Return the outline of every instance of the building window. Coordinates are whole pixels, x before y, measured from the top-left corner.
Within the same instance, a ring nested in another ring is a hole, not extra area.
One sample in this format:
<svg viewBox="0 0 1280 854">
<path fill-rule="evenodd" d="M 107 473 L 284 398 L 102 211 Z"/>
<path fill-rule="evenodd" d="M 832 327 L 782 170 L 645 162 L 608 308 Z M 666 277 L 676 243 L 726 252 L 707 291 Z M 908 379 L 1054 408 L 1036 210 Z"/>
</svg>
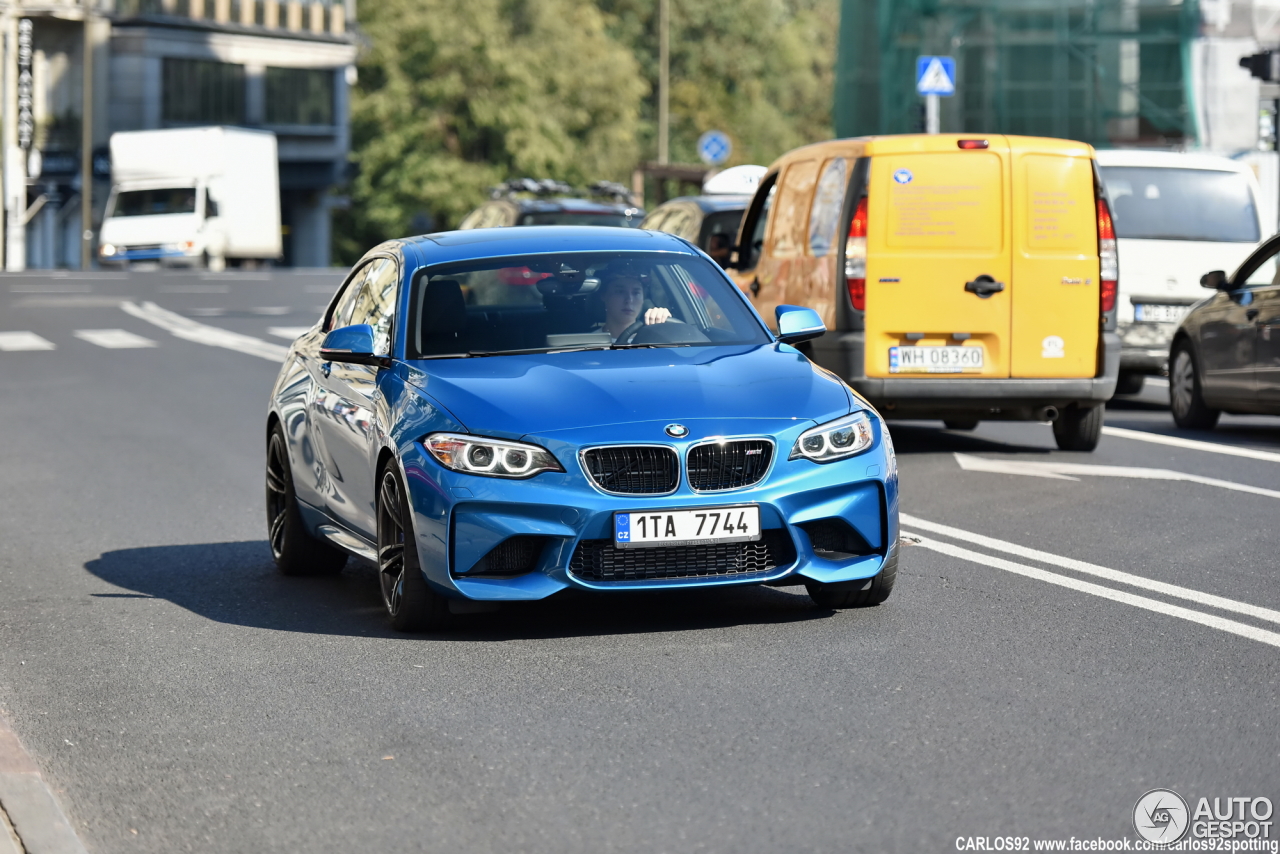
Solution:
<svg viewBox="0 0 1280 854">
<path fill-rule="evenodd" d="M 167 122 L 221 124 L 244 124 L 245 74 L 244 66 L 213 61 L 172 58 L 167 57 L 163 59 L 162 84 L 162 119 Z"/>
<path fill-rule="evenodd" d="M 330 69 L 300 69 L 267 67 L 265 75 L 265 122 L 270 125 L 295 125 L 334 126 L 334 71 Z"/>
</svg>

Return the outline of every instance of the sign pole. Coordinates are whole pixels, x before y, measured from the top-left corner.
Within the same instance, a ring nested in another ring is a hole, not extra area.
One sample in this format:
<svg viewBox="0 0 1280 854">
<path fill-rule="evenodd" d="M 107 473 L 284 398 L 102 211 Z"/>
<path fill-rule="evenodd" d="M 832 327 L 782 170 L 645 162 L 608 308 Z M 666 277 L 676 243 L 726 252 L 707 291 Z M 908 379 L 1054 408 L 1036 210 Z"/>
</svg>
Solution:
<svg viewBox="0 0 1280 854">
<path fill-rule="evenodd" d="M 80 267 L 87 270 L 91 267 L 93 238 L 92 223 L 92 205 L 93 177 L 92 168 L 94 71 L 93 66 L 93 41 L 91 7 L 86 0 L 84 12 L 83 33 L 83 87 L 81 157 L 81 240 Z"/>
<path fill-rule="evenodd" d="M 936 94 L 930 94 L 925 96 L 926 118 L 926 134 L 940 134 L 940 96 Z"/>
</svg>

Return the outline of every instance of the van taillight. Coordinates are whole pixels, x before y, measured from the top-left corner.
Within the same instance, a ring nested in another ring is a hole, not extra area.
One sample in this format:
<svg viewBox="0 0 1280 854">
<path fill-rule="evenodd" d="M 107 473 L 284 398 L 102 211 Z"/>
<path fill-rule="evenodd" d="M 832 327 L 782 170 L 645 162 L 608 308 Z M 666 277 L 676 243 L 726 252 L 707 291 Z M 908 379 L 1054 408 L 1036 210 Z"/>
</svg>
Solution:
<svg viewBox="0 0 1280 854">
<path fill-rule="evenodd" d="M 866 297 L 866 280 L 867 208 L 868 200 L 864 195 L 857 204 L 850 228 L 845 251 L 845 275 L 850 298 L 853 308 L 858 311 L 865 311 Z"/>
<path fill-rule="evenodd" d="M 1117 245 L 1112 218 L 1105 199 L 1099 198 L 1097 202 L 1097 219 L 1098 247 L 1100 263 L 1100 305 L 1102 313 L 1109 313 L 1115 309 L 1118 289 L 1118 258 Z"/>
</svg>

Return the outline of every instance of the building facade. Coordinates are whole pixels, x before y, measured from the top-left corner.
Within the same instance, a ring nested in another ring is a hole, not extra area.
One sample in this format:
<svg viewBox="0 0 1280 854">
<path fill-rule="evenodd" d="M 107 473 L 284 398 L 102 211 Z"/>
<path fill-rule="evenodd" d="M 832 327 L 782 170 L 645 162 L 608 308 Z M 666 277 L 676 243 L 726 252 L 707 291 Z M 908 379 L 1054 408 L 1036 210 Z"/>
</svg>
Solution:
<svg viewBox="0 0 1280 854">
<path fill-rule="evenodd" d="M 7 6 L 6 73 L 6 118 L 7 269 L 17 269 L 19 255 L 32 268 L 80 267 L 82 118 L 88 108 L 93 154 L 92 224 L 96 231 L 110 188 L 107 141 L 113 132 L 208 125 L 229 125 L 271 130 L 278 141 L 284 264 L 296 266 L 327 266 L 330 262 L 330 221 L 335 189 L 347 179 L 349 143 L 348 92 L 356 77 L 355 0 L 27 0 Z M 86 40 L 90 48 L 90 74 L 83 73 Z M 27 187 L 21 201 L 16 188 L 25 170 Z M 24 28 L 30 39 L 29 57 L 22 53 Z M 30 140 L 24 147 L 22 129 L 29 120 Z M 19 220 L 24 221 L 20 241 L 15 233 Z"/>
</svg>

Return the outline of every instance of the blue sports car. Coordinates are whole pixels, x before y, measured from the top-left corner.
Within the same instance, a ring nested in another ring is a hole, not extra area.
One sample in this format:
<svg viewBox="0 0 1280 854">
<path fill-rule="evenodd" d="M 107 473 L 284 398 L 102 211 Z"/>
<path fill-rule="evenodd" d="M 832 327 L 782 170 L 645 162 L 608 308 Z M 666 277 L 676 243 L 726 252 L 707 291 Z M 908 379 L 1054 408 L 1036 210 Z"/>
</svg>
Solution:
<svg viewBox="0 0 1280 854">
<path fill-rule="evenodd" d="M 370 251 L 346 279 L 319 324 L 294 342 L 272 392 L 267 423 L 266 499 L 270 546 L 279 569 L 289 576 L 338 572 L 352 554 L 376 563 L 386 610 L 396 630 L 442 629 L 455 614 L 493 607 L 494 602 L 541 599 L 567 588 L 614 592 L 722 585 L 805 585 L 818 606 L 836 608 L 880 604 L 894 587 L 898 550 L 897 462 L 884 420 L 836 376 L 813 364 L 792 345 L 825 333 L 819 315 L 807 308 L 778 306 L 776 336 L 716 264 L 685 240 L 657 232 L 578 227 L 526 227 L 444 233 L 387 242 Z"/>
</svg>

